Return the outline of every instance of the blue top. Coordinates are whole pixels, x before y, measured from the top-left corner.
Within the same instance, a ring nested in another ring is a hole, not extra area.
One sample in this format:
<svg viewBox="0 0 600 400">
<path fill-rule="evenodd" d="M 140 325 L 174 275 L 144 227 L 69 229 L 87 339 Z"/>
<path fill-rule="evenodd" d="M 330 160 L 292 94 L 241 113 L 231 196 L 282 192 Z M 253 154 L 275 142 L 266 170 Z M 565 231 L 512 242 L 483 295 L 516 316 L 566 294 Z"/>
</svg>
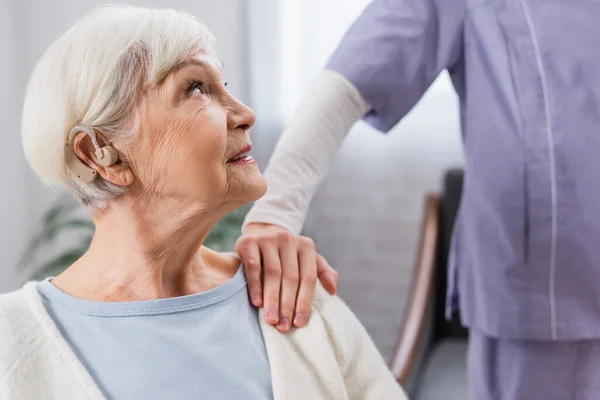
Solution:
<svg viewBox="0 0 600 400">
<path fill-rule="evenodd" d="M 578 0 L 374 0 L 351 28 L 329 61 L 328 67 L 347 77 L 373 107 L 364 118 L 380 130 L 388 131 L 409 112 L 441 71 L 448 69 L 459 97 L 466 166 L 463 195 L 456 224 L 450 265 L 449 298 L 458 301 L 463 322 L 491 336 L 507 338 L 555 339 L 574 340 L 600 338 L 600 134 L 600 22 L 600 1 Z"/>
<path fill-rule="evenodd" d="M 148 399 L 186 400 L 191 399 L 231 400 L 235 399 L 264 400 L 273 398 L 269 364 L 256 309 L 249 303 L 243 267 L 224 285 L 202 293 L 180 297 L 146 301 L 126 302 L 95 302 L 78 299 L 59 290 L 47 279 L 37 286 L 45 307 L 65 338 L 106 397 L 113 400 Z"/>
</svg>

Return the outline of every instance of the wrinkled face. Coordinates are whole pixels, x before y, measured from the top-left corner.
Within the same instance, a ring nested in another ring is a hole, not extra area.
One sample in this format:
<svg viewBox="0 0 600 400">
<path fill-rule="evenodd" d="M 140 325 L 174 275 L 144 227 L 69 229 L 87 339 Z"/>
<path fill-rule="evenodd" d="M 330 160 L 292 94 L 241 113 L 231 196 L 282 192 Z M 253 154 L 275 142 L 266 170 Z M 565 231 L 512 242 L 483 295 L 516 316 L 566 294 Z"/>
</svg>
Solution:
<svg viewBox="0 0 600 400">
<path fill-rule="evenodd" d="M 141 123 L 140 132 L 128 150 L 137 183 L 141 188 L 141 193 L 150 197 L 165 197 L 198 204 L 210 209 L 224 205 L 235 206 L 261 198 L 266 189 L 266 183 L 252 157 L 246 155 L 251 149 L 249 130 L 255 120 L 254 112 L 230 94 L 222 77 L 222 64 L 215 55 L 207 52 L 195 56 L 187 60 L 170 74 L 159 87 L 149 90 L 142 103 L 140 119 Z"/>
</svg>

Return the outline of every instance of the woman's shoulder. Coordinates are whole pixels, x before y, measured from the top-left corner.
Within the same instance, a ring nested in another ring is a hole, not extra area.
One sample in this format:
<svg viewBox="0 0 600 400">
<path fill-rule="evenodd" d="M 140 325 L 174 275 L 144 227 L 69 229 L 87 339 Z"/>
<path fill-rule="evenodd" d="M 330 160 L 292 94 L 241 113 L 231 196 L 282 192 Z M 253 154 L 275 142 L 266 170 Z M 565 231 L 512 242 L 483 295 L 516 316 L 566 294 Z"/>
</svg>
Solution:
<svg viewBox="0 0 600 400">
<path fill-rule="evenodd" d="M 354 314 L 350 310 L 344 301 L 336 295 L 330 295 L 318 280 L 312 305 L 313 311 L 315 311 L 326 319 L 336 318 L 338 317 L 343 319 L 354 318 Z"/>
<path fill-rule="evenodd" d="M 31 284 L 27 284 L 22 288 L 12 292 L 0 294 L 0 335 L 4 336 L 13 331 L 18 330 L 21 325 L 24 329 L 29 324 L 31 315 L 30 308 L 28 305 L 27 294 Z"/>
<path fill-rule="evenodd" d="M 330 340 L 330 344 L 339 357 L 342 353 L 344 356 L 340 359 L 347 360 L 357 347 L 360 348 L 365 344 L 364 340 L 370 340 L 362 325 L 344 301 L 339 296 L 329 294 L 318 281 L 313 301 L 312 308 L 313 317 L 317 316 L 321 320 Z"/>
<path fill-rule="evenodd" d="M 18 291 L 0 295 L 0 398 L 22 399 L 29 398 L 71 398 L 72 392 L 81 388 L 86 376 L 76 358 L 54 325 L 42 302 L 42 298 L 37 289 L 37 282 L 30 282 Z M 96 390 L 92 383 L 84 388 L 90 393 Z"/>
<path fill-rule="evenodd" d="M 4 294 L 0 294 L 0 378 L 6 373 L 7 369 L 36 346 L 43 344 L 39 340 L 43 338 L 43 330 L 40 325 L 31 306 L 32 296 L 36 290 L 35 283 L 28 283 L 22 288 L 16 291 Z M 41 308 L 43 306 L 39 300 Z"/>
<path fill-rule="evenodd" d="M 313 312 L 321 319 L 345 382 L 347 391 L 355 398 L 383 398 L 406 399 L 406 395 L 391 373 L 387 365 L 364 327 L 355 315 L 341 298 L 336 295 L 331 295 L 318 283 L 313 304 Z"/>
</svg>

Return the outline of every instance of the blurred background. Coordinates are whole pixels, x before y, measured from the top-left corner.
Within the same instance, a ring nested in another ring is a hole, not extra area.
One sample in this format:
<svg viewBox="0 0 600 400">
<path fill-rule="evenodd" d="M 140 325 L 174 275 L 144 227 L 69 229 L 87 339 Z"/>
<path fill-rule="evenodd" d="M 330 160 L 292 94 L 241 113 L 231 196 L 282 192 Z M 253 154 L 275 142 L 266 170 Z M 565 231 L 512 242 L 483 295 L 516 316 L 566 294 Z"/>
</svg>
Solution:
<svg viewBox="0 0 600 400">
<path fill-rule="evenodd" d="M 416 108 L 388 135 L 382 135 L 362 122 L 355 125 L 337 158 L 332 172 L 323 184 L 311 206 L 304 233 L 313 237 L 319 250 L 341 274 L 340 294 L 363 322 L 384 356 L 389 358 L 396 342 L 411 281 L 418 243 L 425 194 L 440 191 L 443 172 L 449 168 L 462 166 L 463 160 L 459 129 L 458 103 L 448 76 L 443 72 Z M 92 0 L 0 0 L 0 73 L 3 83 L 0 93 L 0 118 L 2 122 L 2 155 L 0 159 L 0 181 L 3 187 L 0 201 L 0 292 L 15 289 L 26 280 L 59 271 L 83 250 L 93 231 L 77 204 L 44 187 L 26 166 L 20 143 L 20 118 L 24 89 L 29 75 L 45 48 L 66 29 L 95 5 L 106 3 Z M 254 145 L 253 154 L 264 170 L 273 147 L 311 80 L 322 67 L 347 28 L 369 2 L 365 0 L 204 0 L 129 1 L 132 5 L 166 7 L 185 10 L 195 15 L 212 30 L 218 40 L 218 51 L 226 67 L 226 77 L 231 92 L 256 110 L 257 123 L 252 133 Z M 222 222 L 211 237 L 211 246 L 229 250 L 238 234 L 244 209 Z"/>
</svg>

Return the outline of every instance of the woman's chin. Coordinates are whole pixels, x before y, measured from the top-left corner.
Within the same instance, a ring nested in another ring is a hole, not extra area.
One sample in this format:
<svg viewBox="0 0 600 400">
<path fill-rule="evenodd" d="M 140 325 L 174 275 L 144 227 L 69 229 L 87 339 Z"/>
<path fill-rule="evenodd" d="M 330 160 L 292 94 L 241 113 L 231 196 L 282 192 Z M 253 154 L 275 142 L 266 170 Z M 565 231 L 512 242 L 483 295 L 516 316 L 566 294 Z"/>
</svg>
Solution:
<svg viewBox="0 0 600 400">
<path fill-rule="evenodd" d="M 257 200 L 263 197 L 267 190 L 267 184 L 266 180 L 262 174 L 258 174 L 260 175 L 253 180 L 252 184 L 249 185 L 248 190 L 248 196 L 249 198 L 248 202 L 252 202 Z"/>
<path fill-rule="evenodd" d="M 240 205 L 247 203 L 253 202 L 261 198 L 266 193 L 267 187 L 267 183 L 264 177 L 260 174 L 253 174 L 253 176 L 247 178 L 239 188 L 235 188 L 238 189 L 229 193 L 234 194 L 229 199 L 235 199 L 235 201 L 240 203 Z"/>
</svg>

